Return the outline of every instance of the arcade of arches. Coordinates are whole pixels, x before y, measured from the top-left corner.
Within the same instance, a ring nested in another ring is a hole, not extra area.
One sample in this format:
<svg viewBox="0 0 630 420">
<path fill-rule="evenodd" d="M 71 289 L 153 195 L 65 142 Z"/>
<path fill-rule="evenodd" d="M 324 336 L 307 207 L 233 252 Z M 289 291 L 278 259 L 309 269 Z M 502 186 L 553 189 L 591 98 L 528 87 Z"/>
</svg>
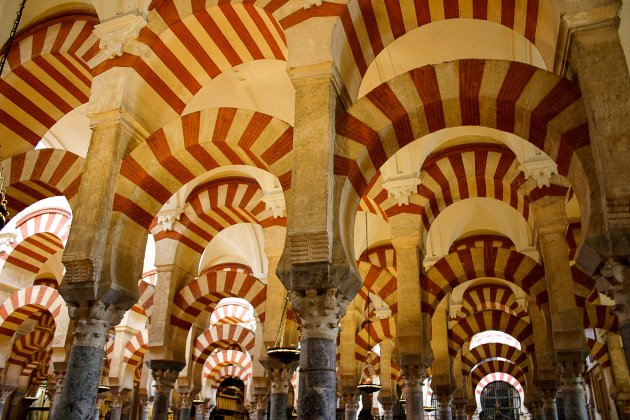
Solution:
<svg viewBox="0 0 630 420">
<path fill-rule="evenodd" d="M 630 419 L 630 77 L 624 47 L 630 53 L 630 16 L 617 0 L 399 0 L 53 0 L 28 2 L 0 80 L 0 153 L 10 219 L 0 233 L 0 413 L 8 419 L 206 419 L 245 415 L 256 419 L 421 418 L 460 419 L 483 418 L 509 399 L 513 419 Z M 284 363 L 266 355 L 277 339 L 300 346 L 299 362 Z M 19 1 L 1 0 L 0 42 L 5 44 Z M 379 384 L 379 392 L 360 395 L 358 383 Z M 493 405 L 482 407 L 481 396 L 486 388 Z"/>
</svg>

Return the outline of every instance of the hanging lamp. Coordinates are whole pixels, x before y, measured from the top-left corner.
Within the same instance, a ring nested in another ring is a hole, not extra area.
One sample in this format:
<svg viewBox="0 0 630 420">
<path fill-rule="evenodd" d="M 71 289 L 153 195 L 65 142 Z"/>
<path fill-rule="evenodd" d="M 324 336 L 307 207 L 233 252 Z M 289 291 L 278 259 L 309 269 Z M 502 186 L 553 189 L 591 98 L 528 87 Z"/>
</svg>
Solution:
<svg viewBox="0 0 630 420">
<path fill-rule="evenodd" d="M 299 348 L 294 345 L 285 345 L 284 340 L 286 325 L 289 297 L 287 296 L 284 303 L 284 306 L 277 335 L 273 347 L 267 349 L 267 354 L 269 358 L 280 361 L 281 363 L 288 364 L 299 360 L 300 352 Z"/>
<path fill-rule="evenodd" d="M 370 328 L 369 317 L 370 295 L 369 289 L 366 288 L 367 293 L 366 312 L 366 319 L 368 323 L 367 331 L 368 335 L 368 351 L 366 359 L 366 362 L 368 366 L 368 372 L 370 373 L 370 377 L 366 378 L 366 382 L 363 381 L 363 373 L 357 388 L 359 391 L 365 394 L 371 394 L 380 391 L 381 387 L 380 383 L 373 383 L 369 378 L 375 375 L 372 364 L 372 352 Z M 365 228 L 366 248 L 365 255 L 369 262 L 369 250 L 368 227 L 368 217 L 366 212 L 365 214 Z"/>
</svg>

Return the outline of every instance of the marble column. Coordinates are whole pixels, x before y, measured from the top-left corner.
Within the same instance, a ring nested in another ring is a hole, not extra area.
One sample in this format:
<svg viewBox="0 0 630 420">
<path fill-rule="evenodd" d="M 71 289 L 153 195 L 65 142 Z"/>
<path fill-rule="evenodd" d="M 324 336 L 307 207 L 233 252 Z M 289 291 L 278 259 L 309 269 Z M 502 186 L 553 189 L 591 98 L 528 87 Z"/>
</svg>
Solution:
<svg viewBox="0 0 630 420">
<path fill-rule="evenodd" d="M 4 419 L 5 418 L 4 414 L 5 410 L 5 404 L 7 400 L 11 395 L 14 391 L 13 389 L 4 389 L 0 391 L 0 419 Z"/>
<path fill-rule="evenodd" d="M 23 400 L 25 393 L 24 391 L 16 390 L 12 396 L 11 403 L 9 407 L 9 411 L 6 417 L 11 420 L 17 419 L 19 414 L 22 412 L 22 406 Z"/>
<path fill-rule="evenodd" d="M 556 403 L 556 399 L 558 388 L 550 387 L 543 388 L 539 387 L 539 391 L 541 395 L 542 401 L 542 409 L 543 415 L 545 420 L 558 420 L 558 415 Z"/>
<path fill-rule="evenodd" d="M 439 407 L 439 416 L 440 420 L 453 420 L 452 413 L 452 393 L 441 393 L 437 395 L 438 399 Z"/>
<path fill-rule="evenodd" d="M 153 404 L 153 411 L 152 420 L 166 420 L 168 417 L 168 413 L 171 393 L 180 371 L 184 368 L 185 363 L 171 360 L 151 360 L 146 363 L 151 370 L 153 378 L 155 382 L 155 392 Z"/>
<path fill-rule="evenodd" d="M 267 417 L 267 411 L 269 395 L 269 392 L 260 392 L 260 390 L 257 390 L 258 392 L 253 393 L 250 398 L 252 403 L 255 407 L 256 410 L 254 419 L 259 420 L 265 420 Z"/>
<path fill-rule="evenodd" d="M 454 414 L 455 420 L 466 420 L 466 404 L 467 404 L 465 400 L 459 400 L 457 401 L 452 403 L 452 406 Z"/>
<path fill-rule="evenodd" d="M 54 364 L 57 365 L 62 365 L 63 369 L 59 366 L 55 366 L 53 374 L 55 379 L 55 393 L 54 398 L 50 400 L 49 418 L 53 418 L 55 410 L 59 404 L 60 399 L 62 394 L 66 371 L 66 363 L 62 364 Z"/>
<path fill-rule="evenodd" d="M 212 402 L 208 402 L 204 405 L 203 418 L 205 420 L 209 420 L 213 411 L 215 407 L 215 406 Z M 266 409 L 265 412 L 266 414 Z"/>
<path fill-rule="evenodd" d="M 71 318 L 76 320 L 74 339 L 67 363 L 67 368 L 62 392 L 58 405 L 53 414 L 52 420 L 63 420 L 67 419 L 86 420 L 91 419 L 97 398 L 98 390 L 103 362 L 104 350 L 110 328 L 121 321 L 124 311 L 99 301 L 89 306 L 73 306 L 69 304 L 69 313 Z M 66 269 L 70 265 L 66 260 Z M 77 266 L 72 270 L 78 270 Z"/>
<path fill-rule="evenodd" d="M 192 399 L 192 395 L 189 393 L 180 393 L 179 396 L 179 402 L 180 406 L 179 419 L 182 420 L 190 420 L 191 416 Z"/>
<path fill-rule="evenodd" d="M 567 419 L 584 420 L 588 420 L 588 413 L 586 407 L 586 402 L 582 377 L 584 369 L 584 363 L 580 360 L 575 360 L 571 361 L 563 361 L 558 364 L 558 368 L 560 375 L 562 387 L 562 391 L 564 414 Z"/>
<path fill-rule="evenodd" d="M 380 397 L 379 395 L 379 401 L 383 410 L 384 414 L 383 416 L 383 420 L 393 420 L 394 399 L 390 397 Z"/>
<path fill-rule="evenodd" d="M 407 420 L 423 420 L 424 416 L 422 382 L 424 377 L 425 369 L 419 366 L 408 365 L 406 366 L 401 366 L 405 384 L 405 395 L 406 401 L 405 405 L 406 417 Z"/>
<path fill-rule="evenodd" d="M 360 394 L 356 393 L 346 394 L 342 395 L 342 399 L 344 404 L 344 420 L 357 420 L 359 403 Z"/>
<path fill-rule="evenodd" d="M 100 418 L 100 410 L 103 403 L 106 399 L 106 393 L 102 393 L 97 396 L 97 397 L 95 405 L 92 412 L 92 419 L 95 420 L 99 420 Z"/>
<path fill-rule="evenodd" d="M 123 407 L 125 401 L 126 395 L 126 390 L 120 390 L 116 389 L 115 391 L 113 387 L 110 391 L 112 399 L 112 406 L 110 414 L 110 420 L 121 420 Z"/>
<path fill-rule="evenodd" d="M 473 417 L 477 411 L 477 407 L 476 402 L 471 402 L 466 405 L 466 417 L 468 420 L 472 420 Z"/>
<path fill-rule="evenodd" d="M 537 398 L 532 398 L 526 395 L 526 400 L 525 405 L 530 415 L 531 420 L 537 420 L 544 419 L 542 408 L 542 401 Z"/>
<path fill-rule="evenodd" d="M 288 393 L 290 385 L 290 380 L 297 368 L 298 362 L 285 364 L 273 359 L 266 359 L 261 362 L 266 369 L 271 382 L 270 411 L 270 418 L 274 420 L 286 420 L 287 416 L 288 402 Z"/>
<path fill-rule="evenodd" d="M 139 398 L 139 407 L 138 405 L 139 413 L 139 420 L 148 420 L 151 403 L 147 395 L 140 395 Z"/>
<path fill-rule="evenodd" d="M 340 318 L 344 315 L 348 302 L 335 288 L 319 291 L 310 288 L 304 292 L 290 291 L 291 302 L 301 321 L 301 348 L 299 366 L 300 370 L 298 414 L 302 417 L 306 415 L 313 419 L 330 419 L 335 417 L 336 407 L 336 339 L 339 329 L 338 325 Z"/>
</svg>

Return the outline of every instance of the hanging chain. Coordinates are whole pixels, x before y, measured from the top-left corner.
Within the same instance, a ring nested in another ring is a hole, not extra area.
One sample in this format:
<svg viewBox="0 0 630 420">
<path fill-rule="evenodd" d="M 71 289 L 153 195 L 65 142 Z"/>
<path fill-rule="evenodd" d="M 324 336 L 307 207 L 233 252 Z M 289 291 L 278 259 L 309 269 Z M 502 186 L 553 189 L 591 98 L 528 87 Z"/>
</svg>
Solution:
<svg viewBox="0 0 630 420">
<path fill-rule="evenodd" d="M 1 59 L 0 64 L 0 74 L 1 76 L 11 47 L 15 37 L 23 12 L 25 6 L 26 0 L 22 0 L 19 7 L 16 18 L 14 22 Z"/>
<path fill-rule="evenodd" d="M 282 314 L 279 327 L 274 345 L 276 348 L 280 348 L 284 347 L 284 338 L 286 326 L 286 321 L 288 308 L 287 306 L 289 298 L 288 295 L 285 300 Z"/>
</svg>

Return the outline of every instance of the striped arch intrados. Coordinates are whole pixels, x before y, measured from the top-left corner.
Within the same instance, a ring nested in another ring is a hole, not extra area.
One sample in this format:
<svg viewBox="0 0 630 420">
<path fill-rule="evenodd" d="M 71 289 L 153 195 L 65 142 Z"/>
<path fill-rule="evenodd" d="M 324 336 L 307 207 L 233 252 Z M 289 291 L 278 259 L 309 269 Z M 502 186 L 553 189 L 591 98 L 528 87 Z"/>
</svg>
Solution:
<svg viewBox="0 0 630 420">
<path fill-rule="evenodd" d="M 526 353 L 513 346 L 503 343 L 493 342 L 495 343 L 485 343 L 470 350 L 466 353 L 462 355 L 462 372 L 468 376 L 473 369 L 473 368 L 484 360 L 493 357 L 501 357 L 518 364 L 526 363 L 527 365 L 524 371 L 528 370 L 529 359 Z"/>
<path fill-rule="evenodd" d="M 6 192 L 9 210 L 11 217 L 26 209 L 31 205 L 43 199 L 56 196 L 64 196 L 68 201 L 70 208 L 74 208 L 79 187 L 85 159 L 68 151 L 57 149 L 37 149 L 16 155 L 4 160 L 2 164 L 5 171 Z"/>
<path fill-rule="evenodd" d="M 464 319 L 458 321 L 449 328 L 448 336 L 449 346 L 449 351 L 453 356 L 460 350 L 467 341 L 477 334 L 489 330 L 494 330 L 503 331 L 510 335 L 520 342 L 523 350 L 528 352 L 533 350 L 534 343 L 533 328 L 531 324 L 518 317 L 502 311 L 492 310 L 485 311 L 471 315 Z"/>
<path fill-rule="evenodd" d="M 520 34 L 537 48 L 550 68 L 552 63 L 554 51 L 549 47 L 555 44 L 556 28 L 559 20 L 554 7 L 539 0 L 527 0 L 516 5 L 500 4 L 498 13 L 494 4 L 490 6 L 487 0 L 481 1 L 466 0 L 435 2 L 411 0 L 393 2 L 350 0 L 341 12 L 333 33 L 333 42 L 339 42 L 343 46 L 336 50 L 335 58 L 341 68 L 348 69 L 342 74 L 347 74 L 345 83 L 352 99 L 356 98 L 364 75 L 381 52 L 399 38 L 420 27 L 425 26 L 437 21 L 462 18 L 467 19 L 483 20 L 501 25 Z"/>
<path fill-rule="evenodd" d="M 292 164 L 293 128 L 285 122 L 269 115 L 249 110 L 232 108 L 215 108 L 195 112 L 176 118 L 152 134 L 123 159 L 113 207 L 115 211 L 121 212 L 140 225 L 148 229 L 160 209 L 183 185 L 208 172 L 221 166 L 248 165 L 268 171 L 278 178 L 284 192 L 290 189 Z"/>
<path fill-rule="evenodd" d="M 518 380 L 511 375 L 506 373 L 496 372 L 497 373 L 492 373 L 481 379 L 475 388 L 475 398 L 477 407 L 481 407 L 481 394 L 484 388 L 492 382 L 499 381 L 507 382 L 509 384 L 515 387 L 518 393 L 521 400 L 521 406 L 524 406 L 525 396 L 524 388 Z"/>
<path fill-rule="evenodd" d="M 426 275 L 422 276 L 421 281 L 426 291 L 423 303 L 423 311 L 432 315 L 442 300 L 456 287 L 469 281 L 485 277 L 502 280 L 513 284 L 519 287 L 529 296 L 535 299 L 536 303 L 543 304 L 549 301 L 544 281 L 544 267 L 526 255 L 516 251 L 500 248 L 491 248 L 496 252 L 486 256 L 486 247 L 476 247 L 454 252 L 443 257 L 427 270 Z"/>
<path fill-rule="evenodd" d="M 99 41 L 92 33 L 94 25 L 99 20 L 94 16 L 84 14 L 54 18 L 35 26 L 30 30 L 19 36 L 10 52 L 0 85 L 0 114 L 4 123 L 0 130 L 0 136 L 6 138 L 17 138 L 23 141 L 8 142 L 3 149 L 4 156 L 11 156 L 31 150 L 51 127 L 63 116 L 88 100 L 90 93 L 92 77 L 89 64 L 99 51 Z M 24 110 L 23 115 L 18 115 L 10 110 L 15 107 Z"/>
<path fill-rule="evenodd" d="M 56 324 L 59 324 L 59 316 L 65 304 L 62 298 L 56 290 L 46 286 L 32 286 L 27 288 L 21 289 L 15 292 L 0 305 L 0 335 L 11 337 L 25 320 L 40 312 L 46 311 L 51 314 Z"/>
<path fill-rule="evenodd" d="M 467 316 L 479 311 L 486 309 L 499 309 L 516 316 L 526 316 L 526 310 L 519 308 L 516 296 L 511 288 L 507 285 L 479 284 L 466 289 L 462 302 L 462 312 Z"/>
</svg>

